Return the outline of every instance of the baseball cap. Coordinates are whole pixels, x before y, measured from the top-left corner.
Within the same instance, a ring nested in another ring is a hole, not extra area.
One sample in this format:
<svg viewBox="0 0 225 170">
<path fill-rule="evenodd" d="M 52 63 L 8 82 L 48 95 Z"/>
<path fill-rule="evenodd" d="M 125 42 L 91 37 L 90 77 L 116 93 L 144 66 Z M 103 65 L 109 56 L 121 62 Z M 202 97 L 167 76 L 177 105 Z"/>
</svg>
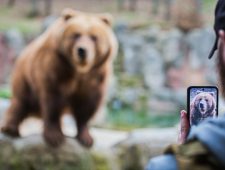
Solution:
<svg viewBox="0 0 225 170">
<path fill-rule="evenodd" d="M 214 43 L 213 48 L 212 48 L 208 58 L 211 59 L 213 57 L 214 53 L 217 49 L 217 45 L 219 37 L 218 33 L 219 31 L 219 30 L 223 29 L 224 31 L 225 27 L 225 0 L 218 0 L 215 11 L 215 15 L 214 30 L 216 35 L 216 39 Z"/>
</svg>

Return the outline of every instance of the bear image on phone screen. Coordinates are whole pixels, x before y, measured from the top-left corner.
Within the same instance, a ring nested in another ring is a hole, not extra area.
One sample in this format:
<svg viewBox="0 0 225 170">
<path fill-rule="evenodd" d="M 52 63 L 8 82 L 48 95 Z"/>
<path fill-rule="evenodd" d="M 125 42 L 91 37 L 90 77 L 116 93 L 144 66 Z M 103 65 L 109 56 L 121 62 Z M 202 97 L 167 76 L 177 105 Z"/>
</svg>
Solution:
<svg viewBox="0 0 225 170">
<path fill-rule="evenodd" d="M 213 89 L 210 91 L 206 91 L 205 89 L 201 90 L 199 90 L 193 89 L 192 91 L 191 89 L 190 102 L 190 124 L 193 125 L 197 125 L 207 118 L 212 117 L 216 117 L 217 106 L 216 99 L 216 93 Z"/>
</svg>

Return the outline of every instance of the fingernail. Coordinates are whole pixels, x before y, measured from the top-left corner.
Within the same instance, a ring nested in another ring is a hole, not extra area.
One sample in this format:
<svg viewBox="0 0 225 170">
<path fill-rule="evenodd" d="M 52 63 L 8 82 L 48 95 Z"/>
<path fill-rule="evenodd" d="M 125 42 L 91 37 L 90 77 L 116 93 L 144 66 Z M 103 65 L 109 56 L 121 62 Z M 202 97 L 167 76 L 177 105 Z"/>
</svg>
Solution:
<svg viewBox="0 0 225 170">
<path fill-rule="evenodd" d="M 181 116 L 182 118 L 185 117 L 185 112 L 183 111 L 181 111 Z"/>
</svg>

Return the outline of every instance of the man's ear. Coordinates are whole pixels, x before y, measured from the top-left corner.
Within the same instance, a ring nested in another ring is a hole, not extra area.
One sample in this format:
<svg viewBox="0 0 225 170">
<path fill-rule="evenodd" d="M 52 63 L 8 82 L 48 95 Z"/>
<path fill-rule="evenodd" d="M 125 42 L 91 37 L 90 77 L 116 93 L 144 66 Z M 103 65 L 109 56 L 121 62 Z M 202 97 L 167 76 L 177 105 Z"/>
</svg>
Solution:
<svg viewBox="0 0 225 170">
<path fill-rule="evenodd" d="M 77 11 L 76 11 L 70 8 L 67 8 L 62 11 L 61 15 L 64 19 L 66 21 L 75 16 L 79 14 L 81 12 Z"/>
<path fill-rule="evenodd" d="M 218 33 L 218 52 L 217 67 L 219 75 L 221 91 L 224 98 L 225 98 L 225 34 L 224 30 L 220 30 Z"/>
<path fill-rule="evenodd" d="M 100 19 L 101 20 L 106 24 L 111 27 L 112 26 L 113 18 L 111 14 L 106 13 L 104 14 L 99 14 L 98 16 Z"/>
<path fill-rule="evenodd" d="M 225 34 L 224 30 L 220 30 L 218 34 L 219 36 L 218 48 L 219 50 L 220 55 L 223 57 L 223 61 L 224 63 L 222 64 L 225 64 Z"/>
</svg>

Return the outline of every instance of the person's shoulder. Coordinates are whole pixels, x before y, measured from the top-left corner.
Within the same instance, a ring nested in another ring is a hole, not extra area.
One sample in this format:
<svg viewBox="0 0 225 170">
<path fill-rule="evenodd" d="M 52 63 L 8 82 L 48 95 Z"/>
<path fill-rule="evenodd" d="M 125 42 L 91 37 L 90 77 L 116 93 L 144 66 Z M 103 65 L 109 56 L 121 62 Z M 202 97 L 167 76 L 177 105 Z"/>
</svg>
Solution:
<svg viewBox="0 0 225 170">
<path fill-rule="evenodd" d="M 162 155 L 151 159 L 147 165 L 145 169 L 146 170 L 164 170 L 162 169 L 171 170 L 177 170 L 177 165 L 175 157 L 171 154 L 165 154 L 167 155 Z"/>
<path fill-rule="evenodd" d="M 218 118 L 210 118 L 207 120 L 203 122 L 197 126 L 193 126 L 191 129 L 189 136 L 189 139 L 193 138 L 197 135 L 198 137 L 198 134 L 203 134 L 208 135 L 209 132 L 212 132 L 214 135 L 214 133 L 222 130 L 223 131 L 225 131 L 225 115 L 222 116 Z"/>
</svg>

